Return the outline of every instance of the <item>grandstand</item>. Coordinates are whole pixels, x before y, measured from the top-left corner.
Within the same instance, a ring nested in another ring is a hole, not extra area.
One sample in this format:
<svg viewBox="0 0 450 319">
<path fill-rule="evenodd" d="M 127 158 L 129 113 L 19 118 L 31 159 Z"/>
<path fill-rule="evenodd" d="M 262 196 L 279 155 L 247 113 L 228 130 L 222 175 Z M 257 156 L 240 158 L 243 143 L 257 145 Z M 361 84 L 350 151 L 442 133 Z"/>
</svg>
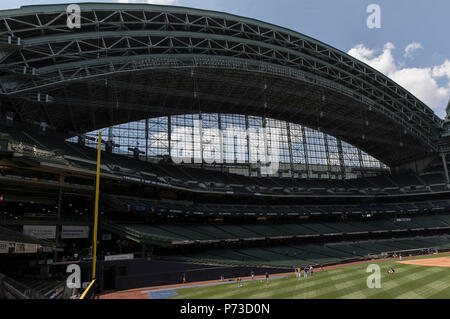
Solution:
<svg viewBox="0 0 450 319">
<path fill-rule="evenodd" d="M 112 231 L 134 234 L 137 238 L 152 238 L 157 240 L 186 243 L 209 241 L 253 240 L 305 238 L 319 235 L 324 236 L 337 235 L 350 235 L 354 234 L 359 235 L 364 234 L 386 232 L 393 232 L 401 230 L 405 231 L 418 229 L 420 230 L 443 229 L 450 228 L 450 215 L 431 215 L 433 216 L 414 217 L 411 221 L 393 222 L 388 220 L 359 222 L 309 222 L 298 224 L 262 224 L 208 226 L 202 225 L 153 225 L 131 224 L 105 224 L 106 228 L 111 227 Z"/>
<path fill-rule="evenodd" d="M 66 32 L 66 5 L 27 6 L 0 12 L 0 270 L 0 287 L 17 287 L 3 295 L 27 298 L 54 298 L 76 294 L 61 288 L 64 267 L 73 262 L 82 266 L 84 289 L 91 274 L 93 219 L 98 133 L 102 133 L 100 201 L 98 291 L 177 283 L 185 272 L 202 282 L 221 274 L 247 273 L 251 271 L 282 273 L 301 265 L 325 266 L 404 254 L 422 254 L 450 250 L 450 178 L 450 117 L 443 121 L 420 100 L 376 70 L 338 50 L 305 35 L 260 21 L 223 13 L 180 7 L 137 4 L 83 3 L 82 28 Z"/>
<path fill-rule="evenodd" d="M 323 246 L 313 245 L 288 245 L 259 248 L 252 248 L 233 250 L 216 250 L 197 253 L 186 254 L 179 256 L 172 256 L 170 260 L 199 263 L 210 263 L 224 265 L 237 265 L 254 266 L 279 267 L 294 268 L 299 266 L 314 265 L 320 266 L 338 264 L 344 262 L 359 260 L 362 258 L 370 258 L 370 256 L 381 255 L 387 256 L 395 253 L 408 255 L 410 251 L 444 250 L 448 250 L 450 247 L 447 237 L 428 237 L 426 238 L 410 238 L 394 240 L 367 241 L 347 243 L 328 244 Z"/>
</svg>

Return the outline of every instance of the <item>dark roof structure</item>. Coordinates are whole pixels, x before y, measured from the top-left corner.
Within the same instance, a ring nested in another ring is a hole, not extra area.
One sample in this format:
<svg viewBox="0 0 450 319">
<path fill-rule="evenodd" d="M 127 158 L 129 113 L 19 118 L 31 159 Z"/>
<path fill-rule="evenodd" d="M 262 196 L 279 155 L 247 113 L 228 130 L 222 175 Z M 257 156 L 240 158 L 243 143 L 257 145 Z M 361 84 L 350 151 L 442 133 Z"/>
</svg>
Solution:
<svg viewBox="0 0 450 319">
<path fill-rule="evenodd" d="M 264 22 L 224 13 L 171 6 L 129 4 L 81 3 L 81 28 L 67 28 L 67 5 L 24 6 L 19 9 L 0 11 L 0 86 L 1 112 L 13 111 L 21 121 L 45 122 L 70 136 L 71 132 L 84 133 L 109 126 L 158 116 L 202 112 L 217 112 L 234 114 L 261 115 L 310 127 L 343 140 L 361 149 L 391 167 L 438 151 L 437 141 L 443 122 L 432 110 L 406 90 L 379 72 L 339 50 L 302 34 Z"/>
</svg>

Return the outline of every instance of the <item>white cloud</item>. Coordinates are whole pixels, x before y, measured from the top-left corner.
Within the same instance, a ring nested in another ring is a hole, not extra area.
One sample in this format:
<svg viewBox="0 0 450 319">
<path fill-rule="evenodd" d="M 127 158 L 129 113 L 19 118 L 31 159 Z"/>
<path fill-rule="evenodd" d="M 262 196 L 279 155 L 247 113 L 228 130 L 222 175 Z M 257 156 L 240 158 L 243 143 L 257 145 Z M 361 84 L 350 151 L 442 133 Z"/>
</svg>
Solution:
<svg viewBox="0 0 450 319">
<path fill-rule="evenodd" d="M 450 92 L 450 87 L 440 87 L 434 77 L 433 77 L 431 68 L 405 68 L 396 71 L 389 75 L 391 79 L 407 89 L 426 104 L 435 109 L 441 107 L 446 101 Z"/>
<path fill-rule="evenodd" d="M 439 66 L 435 66 L 433 69 L 433 76 L 439 78 L 443 77 L 447 77 L 449 80 L 449 86 L 450 84 L 450 60 L 446 60 L 443 64 Z"/>
<path fill-rule="evenodd" d="M 424 68 L 406 68 L 404 62 L 396 63 L 395 59 L 391 53 L 396 47 L 390 42 L 385 44 L 382 53 L 375 50 L 367 48 L 362 44 L 357 45 L 347 53 L 383 73 L 402 86 L 437 112 L 439 116 L 443 116 L 443 110 L 447 104 L 450 93 L 450 61 L 446 60 L 442 65 Z M 405 53 L 410 53 L 419 48 L 420 44 L 416 44 L 412 43 L 405 48 Z M 440 86 L 437 80 L 444 77 L 448 79 L 448 86 Z"/>
<path fill-rule="evenodd" d="M 405 51 L 404 57 L 406 58 L 410 58 L 414 57 L 412 55 L 413 52 L 419 49 L 423 49 L 422 45 L 421 44 L 416 42 L 412 42 L 406 46 Z"/>
<path fill-rule="evenodd" d="M 392 55 L 392 51 L 396 47 L 391 43 L 389 42 L 385 44 L 383 51 L 380 55 L 376 56 L 376 51 L 367 48 L 362 44 L 360 44 L 351 49 L 348 53 L 352 56 L 373 67 L 383 73 L 388 74 L 392 72 L 396 69 L 394 57 Z"/>
</svg>

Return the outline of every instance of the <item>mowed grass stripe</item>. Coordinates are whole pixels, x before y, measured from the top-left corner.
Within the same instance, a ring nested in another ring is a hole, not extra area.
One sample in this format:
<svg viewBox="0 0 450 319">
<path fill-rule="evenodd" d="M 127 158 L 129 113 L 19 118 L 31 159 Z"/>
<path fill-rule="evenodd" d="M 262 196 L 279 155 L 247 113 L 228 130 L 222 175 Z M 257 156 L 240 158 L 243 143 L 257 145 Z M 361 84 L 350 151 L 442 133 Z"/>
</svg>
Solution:
<svg viewBox="0 0 450 319">
<path fill-rule="evenodd" d="M 365 285 L 366 281 L 367 273 L 365 273 L 365 265 L 362 269 L 361 266 L 351 266 L 353 267 L 343 268 L 344 273 L 340 272 L 338 276 L 333 270 L 326 272 L 328 276 L 321 279 L 326 281 L 318 285 L 310 284 L 311 288 L 314 288 L 316 298 L 325 299 L 331 298 L 335 298 L 344 291 L 346 291 L 354 287 L 355 283 L 360 282 Z M 303 298 L 304 296 L 302 294 L 298 294 L 293 298 Z M 310 293 L 306 295 L 311 295 Z"/>
<path fill-rule="evenodd" d="M 400 280 L 395 279 L 395 277 L 390 280 L 396 284 L 390 288 L 383 291 L 385 292 L 375 294 L 373 298 L 380 298 L 380 296 L 384 298 L 397 298 L 402 295 L 408 294 L 410 297 L 413 296 L 418 297 L 413 292 L 424 285 L 430 282 L 433 278 L 437 276 L 441 276 L 440 269 L 431 267 L 430 268 L 422 267 L 417 267 L 413 266 L 406 269 L 406 275 Z"/>
<path fill-rule="evenodd" d="M 330 278 L 335 278 L 341 280 L 347 279 L 350 274 L 345 271 L 340 271 L 335 273 L 329 272 L 323 272 L 317 273 L 312 277 L 298 279 L 294 277 L 291 277 L 289 282 L 286 283 L 282 289 L 275 294 L 274 298 L 282 297 L 281 295 L 285 294 L 287 295 L 291 293 L 294 297 L 300 293 L 304 293 L 306 289 L 311 289 L 306 291 L 307 297 L 316 294 L 311 292 L 313 289 L 317 289 L 321 287 L 326 287 L 330 286 Z"/>
<path fill-rule="evenodd" d="M 412 276 L 412 279 L 419 287 L 413 291 L 422 298 L 427 298 L 433 295 L 441 293 L 444 297 L 445 295 L 444 291 L 450 287 L 450 276 L 448 276 L 448 269 L 442 268 L 434 268 L 437 269 L 441 269 L 441 271 L 437 272 L 432 276 L 417 279 Z M 398 296 L 399 299 L 406 298 L 411 298 L 407 292 L 406 294 Z M 450 298 L 450 293 L 446 295 Z"/>
<path fill-rule="evenodd" d="M 237 289 L 237 283 L 230 284 L 226 284 L 219 286 L 204 287 L 175 290 L 180 295 L 175 298 L 178 299 L 182 299 L 187 297 L 190 299 L 204 299 L 211 298 L 224 299 L 219 296 L 223 296 L 230 292 L 231 289 Z"/>
<path fill-rule="evenodd" d="M 289 298 L 288 294 L 292 291 L 294 294 L 294 290 L 299 288 L 304 289 L 310 287 L 312 288 L 317 286 L 321 281 L 324 286 L 329 285 L 329 277 L 332 273 L 324 272 L 318 272 L 312 277 L 298 279 L 294 276 L 290 276 L 287 278 L 271 280 L 270 284 L 268 285 L 264 282 L 261 284 L 257 284 L 254 294 L 251 294 L 251 288 L 244 286 L 241 291 L 236 290 L 224 295 L 217 296 L 217 298 L 233 298 L 231 299 L 240 298 L 256 299 L 279 298 Z M 342 269 L 337 269 L 335 272 L 340 279 L 346 278 L 348 275 L 346 270 Z M 310 292 L 306 297 L 310 297 L 315 295 L 315 293 L 310 291 Z M 274 292 L 278 292 L 275 294 L 281 296 L 275 296 Z M 262 287 L 258 286 L 262 284 Z"/>
<path fill-rule="evenodd" d="M 367 279 L 368 273 L 364 273 L 364 278 L 362 283 L 357 284 L 345 294 L 342 295 L 338 298 L 347 299 L 374 298 L 392 298 L 389 292 L 393 289 L 403 289 L 402 287 L 412 280 L 407 277 L 412 275 L 410 267 L 406 266 L 398 267 L 396 269 L 396 274 L 389 276 L 386 274 L 388 267 L 380 265 L 382 270 L 381 275 L 382 275 L 381 280 L 382 289 L 372 289 L 368 288 L 366 283 Z M 420 273 L 416 278 L 427 276 L 427 273 Z"/>
<path fill-rule="evenodd" d="M 273 291 L 277 291 L 284 288 L 283 287 L 291 285 L 292 276 L 280 279 L 276 279 L 270 280 L 268 285 L 264 279 L 263 282 L 253 282 L 248 285 L 241 288 L 231 293 L 226 295 L 225 298 L 240 299 L 263 299 L 272 298 Z"/>
<path fill-rule="evenodd" d="M 435 293 L 439 292 L 435 286 L 435 282 L 440 282 L 445 279 L 447 273 L 445 269 L 437 268 L 431 268 L 432 270 L 423 271 L 424 274 L 429 274 L 425 276 L 419 276 L 422 272 L 418 272 L 406 277 L 410 280 L 402 286 L 409 287 L 410 290 L 402 294 L 398 294 L 396 295 L 390 291 L 389 292 L 393 298 L 404 299 L 422 299 L 426 298 Z"/>
<path fill-rule="evenodd" d="M 224 294 L 221 294 L 217 296 L 212 296 L 207 293 L 202 296 L 207 299 L 209 298 L 230 299 L 242 299 L 259 298 L 263 299 L 270 298 L 270 290 L 275 289 L 281 285 L 281 283 L 279 279 L 276 284 L 272 281 L 269 285 L 265 281 L 261 283 L 260 282 L 244 285 L 244 287 L 238 288 L 237 285 L 232 284 L 232 289 L 228 292 Z"/>
<path fill-rule="evenodd" d="M 356 273 L 352 270 L 338 276 L 336 276 L 331 272 L 325 276 L 316 279 L 317 281 L 313 280 L 306 285 L 296 285 L 296 288 L 291 295 L 291 298 L 298 299 L 321 298 L 328 298 L 323 296 L 329 293 L 335 294 L 335 292 L 350 286 L 354 283 L 353 282 L 361 276 L 360 274 Z M 283 298 L 282 293 L 278 294 L 279 293 L 275 294 L 275 298 Z M 319 274 L 321 275 L 326 275 L 325 274 Z"/>
<path fill-rule="evenodd" d="M 249 293 L 255 293 L 267 285 L 265 279 L 261 284 L 260 280 L 256 280 L 251 282 L 243 282 L 244 287 L 238 288 L 236 281 L 232 283 L 219 286 L 197 288 L 187 289 L 189 291 L 179 290 L 175 291 L 181 295 L 177 297 L 184 296 L 187 292 L 190 299 L 204 299 L 213 298 L 222 299 L 231 298 L 232 295 L 240 294 L 242 290 L 246 290 Z M 274 281 L 280 282 L 286 278 L 281 278 Z M 274 286 L 273 285 L 273 279 L 270 285 Z"/>
<path fill-rule="evenodd" d="M 213 298 L 218 299 L 270 299 L 274 298 L 291 299 L 359 299 L 364 298 L 375 299 L 379 298 L 383 299 L 396 298 L 406 299 L 413 298 L 450 298 L 450 269 L 445 267 L 427 267 L 405 264 L 398 264 L 392 261 L 372 262 L 380 266 L 382 278 L 382 289 L 369 289 L 366 283 L 369 275 L 366 271 L 369 264 L 363 264 L 328 270 L 315 273 L 314 277 L 303 278 L 299 279 L 292 275 L 286 278 L 271 279 L 269 286 L 264 280 L 262 284 L 258 281 L 244 282 L 244 287 L 238 288 L 236 282 L 225 285 L 176 290 L 180 295 L 176 298 L 205 299 Z M 387 272 L 390 267 L 396 268 L 396 274 L 388 276 Z"/>
<path fill-rule="evenodd" d="M 184 289 L 179 289 L 175 291 L 180 295 L 173 298 L 176 299 L 181 299 L 185 297 L 183 296 L 189 294 L 189 298 L 201 298 L 203 294 L 211 296 L 211 291 L 217 292 L 221 294 L 229 292 L 229 290 L 233 288 L 226 288 L 228 287 L 232 287 L 237 289 L 237 282 L 231 282 L 227 284 L 215 286 L 205 287 L 196 287 Z M 328 271 L 318 272 L 317 271 L 314 277 L 318 277 L 322 278 L 322 276 L 331 272 L 337 276 L 342 276 L 341 273 L 347 273 L 348 269 L 343 268 L 339 268 Z M 287 278 L 280 278 L 271 279 L 271 283 L 269 286 L 273 286 L 274 283 L 278 285 L 282 284 Z M 256 283 L 260 284 L 260 280 L 253 280 L 255 281 L 244 282 L 244 288 L 247 288 L 248 285 L 256 284 Z M 302 282 L 302 284 L 313 285 L 312 282 L 307 283 L 309 278 L 305 278 L 303 277 L 300 279 L 295 278 L 297 280 Z M 294 276 L 290 276 L 289 278 L 295 279 Z M 265 280 L 263 280 L 263 284 L 266 285 Z M 341 278 L 345 277 L 347 275 L 343 275 Z M 260 288 L 259 286 L 254 288 Z M 218 297 L 213 296 L 217 299 Z"/>
<path fill-rule="evenodd" d="M 428 295 L 428 299 L 450 299 L 450 286 L 448 282 L 447 282 L 443 288 L 442 291 L 435 293 L 429 296 Z"/>
<path fill-rule="evenodd" d="M 330 277 L 338 284 L 349 282 L 355 277 L 360 277 L 360 274 L 354 274 L 354 270 L 346 269 L 341 269 L 343 268 L 330 271 L 318 272 L 312 277 L 298 279 L 293 276 L 287 278 L 271 280 L 270 284 L 255 282 L 244 283 L 244 287 L 238 289 L 237 283 L 233 283 L 226 286 L 231 288 L 219 287 L 206 287 L 195 292 L 190 289 L 189 298 L 196 299 L 212 298 L 223 299 L 229 299 L 250 298 L 254 299 L 279 298 L 299 298 L 299 293 L 304 298 L 315 298 L 317 295 L 317 290 L 321 287 L 332 290 L 336 288 L 330 286 Z M 177 298 L 183 298 L 183 290 L 177 292 L 181 294 Z M 210 290 L 214 288 L 214 292 Z"/>
<path fill-rule="evenodd" d="M 206 287 L 189 289 L 188 297 L 191 299 L 206 299 L 210 298 L 223 299 L 227 299 L 250 298 L 254 299 L 279 298 L 297 298 L 308 299 L 315 298 L 320 294 L 332 293 L 333 294 L 322 298 L 336 298 L 336 288 L 334 283 L 342 287 L 346 287 L 351 285 L 350 283 L 362 277 L 361 282 L 365 282 L 365 268 L 361 270 L 361 266 L 351 266 L 353 267 L 340 268 L 322 272 L 318 272 L 312 277 L 298 279 L 293 276 L 287 278 L 271 280 L 270 284 L 266 285 L 265 280 L 262 284 L 258 283 L 255 287 L 249 287 L 248 283 L 244 283 L 244 287 L 238 289 L 237 282 L 219 287 Z M 183 298 L 187 291 L 184 289 L 176 291 L 181 295 L 175 298 Z M 254 285 L 254 282 L 249 283 Z"/>
<path fill-rule="evenodd" d="M 175 299 L 179 299 L 188 293 L 189 298 L 196 298 L 200 299 L 207 298 L 218 298 L 216 299 L 230 298 L 232 295 L 241 293 L 238 291 L 237 282 L 232 283 L 219 286 L 223 289 L 220 290 L 218 286 L 212 287 L 206 287 L 186 289 L 177 290 L 176 292 L 180 294 Z M 266 292 L 261 292 L 261 289 L 266 286 L 273 287 L 283 285 L 283 283 L 290 284 L 290 282 L 285 282 L 289 278 L 294 278 L 291 276 L 287 278 L 279 278 L 271 279 L 268 286 L 264 278 L 260 283 L 261 280 L 256 280 L 243 283 L 244 287 L 240 288 L 239 289 L 244 289 L 250 292 L 250 289 L 255 291 L 255 293 L 260 293 L 266 295 Z M 214 293 L 211 291 L 214 290 Z M 300 280 L 304 280 L 303 278 Z"/>
<path fill-rule="evenodd" d="M 318 298 L 323 299 L 334 299 L 346 294 L 355 289 L 359 290 L 364 287 L 366 287 L 366 279 L 367 275 L 364 270 L 355 271 L 351 271 L 349 276 L 344 280 L 338 281 L 332 286 L 327 287 L 318 291 Z M 336 280 L 332 278 L 333 281 L 337 281 Z"/>
<path fill-rule="evenodd" d="M 422 267 L 407 267 L 401 271 L 403 273 L 398 273 L 392 276 L 383 282 L 381 291 L 378 289 L 371 289 L 371 292 L 366 296 L 369 298 L 379 299 L 380 298 L 386 299 L 387 298 L 392 299 L 407 293 L 411 296 L 415 296 L 412 292 L 433 280 L 433 278 L 442 278 L 441 269 L 432 267 L 428 268 Z M 403 276 L 397 276 L 397 274 L 401 274 Z"/>
<path fill-rule="evenodd" d="M 361 276 L 359 282 L 354 282 L 354 286 L 347 289 L 339 294 L 340 295 L 335 297 L 331 296 L 326 297 L 333 298 L 350 299 L 354 299 L 369 298 L 372 294 L 376 294 L 381 290 L 377 289 L 371 289 L 367 287 L 367 280 L 370 273 L 366 273 L 366 268 L 361 269 Z M 379 264 L 381 271 L 381 281 L 382 289 L 396 287 L 398 282 L 403 277 L 407 275 L 401 269 L 397 269 L 397 273 L 395 275 L 397 280 L 394 282 L 386 275 L 387 267 Z"/>
<path fill-rule="evenodd" d="M 198 291 L 194 292 L 189 291 L 189 298 L 196 299 L 206 299 L 210 298 L 225 299 L 231 298 L 233 299 L 250 297 L 265 298 L 270 295 L 268 294 L 269 290 L 277 289 L 281 286 L 288 284 L 289 286 L 288 278 L 282 278 L 278 279 L 271 279 L 268 285 L 265 280 L 257 280 L 243 283 L 244 286 L 240 288 L 237 287 L 237 283 L 231 283 L 227 285 L 224 285 L 223 289 L 202 289 Z M 183 291 L 176 291 L 182 295 L 183 295 Z"/>
</svg>

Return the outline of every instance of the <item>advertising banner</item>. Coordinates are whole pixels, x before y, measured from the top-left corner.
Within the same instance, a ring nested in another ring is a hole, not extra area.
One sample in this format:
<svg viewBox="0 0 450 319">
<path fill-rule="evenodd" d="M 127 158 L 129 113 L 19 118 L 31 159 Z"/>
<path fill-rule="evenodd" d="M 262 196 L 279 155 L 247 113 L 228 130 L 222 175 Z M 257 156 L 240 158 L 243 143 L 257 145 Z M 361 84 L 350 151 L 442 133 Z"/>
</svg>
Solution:
<svg viewBox="0 0 450 319">
<path fill-rule="evenodd" d="M 0 241 L 0 254 L 4 254 L 9 252 L 9 242 L 6 242 Z"/>
<path fill-rule="evenodd" d="M 55 239 L 56 237 L 56 226 L 48 226 L 28 225 L 24 225 L 23 228 L 23 233 L 30 236 L 41 239 Z"/>
<path fill-rule="evenodd" d="M 89 238 L 89 226 L 62 226 L 61 239 L 85 239 Z"/>
<path fill-rule="evenodd" d="M 15 246 L 15 252 L 16 254 L 29 253 L 37 253 L 38 247 L 38 245 L 34 244 L 20 243 L 16 243 Z"/>
<path fill-rule="evenodd" d="M 124 255 L 119 255 L 105 256 L 105 261 L 114 261 L 125 260 L 129 260 L 134 259 L 134 254 L 122 254 Z"/>
</svg>

